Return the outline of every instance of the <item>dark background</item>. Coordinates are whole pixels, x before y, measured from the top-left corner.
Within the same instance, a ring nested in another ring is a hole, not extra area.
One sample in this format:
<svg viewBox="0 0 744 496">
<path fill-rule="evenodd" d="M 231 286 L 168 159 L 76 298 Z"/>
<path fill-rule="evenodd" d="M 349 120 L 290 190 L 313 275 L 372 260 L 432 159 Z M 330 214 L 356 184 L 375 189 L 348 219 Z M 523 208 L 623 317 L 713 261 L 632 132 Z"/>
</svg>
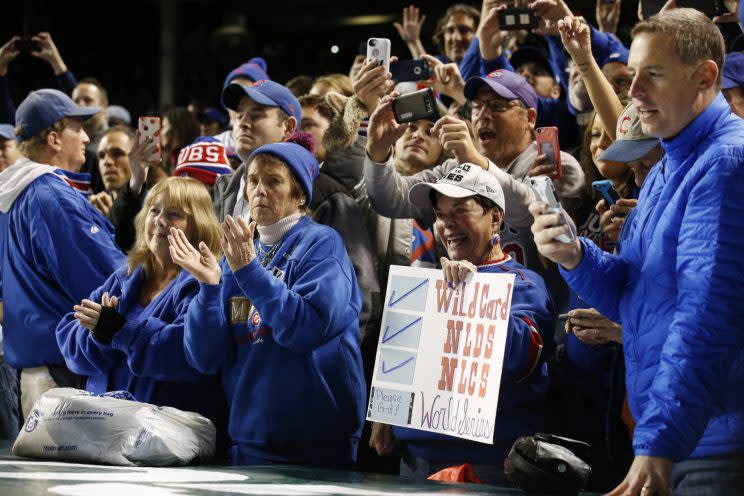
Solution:
<svg viewBox="0 0 744 496">
<path fill-rule="evenodd" d="M 223 80 L 230 70 L 254 56 L 260 55 L 267 60 L 269 77 L 283 83 L 297 74 L 316 76 L 331 72 L 347 73 L 361 42 L 372 36 L 391 38 L 394 53 L 406 59 L 411 57 L 390 21 L 400 18 L 402 9 L 408 2 L 383 0 L 346 2 L 328 0 L 306 1 L 287 0 L 210 2 L 199 0 L 132 0 L 125 2 L 26 0 L 16 3 L 4 2 L 0 10 L 0 42 L 4 42 L 14 35 L 32 35 L 40 31 L 49 31 L 68 67 L 78 78 L 95 77 L 108 89 L 110 103 L 124 105 L 135 116 L 161 107 L 160 84 L 161 38 L 163 16 L 168 15 L 174 26 L 174 53 L 161 55 L 175 59 L 175 78 L 171 100 L 177 105 L 184 105 L 194 98 L 217 105 Z M 45 62 L 23 55 L 11 63 L 8 74 L 12 96 L 17 105 L 31 89 L 56 86 L 51 69 Z M 427 50 L 435 52 L 431 39 L 436 21 L 453 1 L 434 1 L 418 2 L 428 17 L 421 37 Z M 620 37 L 624 38 L 636 19 L 637 2 L 624 0 Z M 593 23 L 595 0 L 568 1 L 575 14 L 582 14 Z M 349 26 L 349 18 L 369 15 L 390 17 L 370 24 Z M 224 26 L 238 23 L 243 22 L 243 33 L 227 35 Z M 340 47 L 336 55 L 330 52 L 332 44 Z M 468 1 L 479 9 L 480 3 Z"/>
</svg>

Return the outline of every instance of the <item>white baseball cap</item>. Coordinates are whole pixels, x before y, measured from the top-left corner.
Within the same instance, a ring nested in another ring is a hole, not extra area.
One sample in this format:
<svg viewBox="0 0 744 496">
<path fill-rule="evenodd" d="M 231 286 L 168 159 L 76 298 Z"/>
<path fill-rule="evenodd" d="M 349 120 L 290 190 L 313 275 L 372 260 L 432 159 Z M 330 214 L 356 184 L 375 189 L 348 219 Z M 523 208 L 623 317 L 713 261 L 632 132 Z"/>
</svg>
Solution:
<svg viewBox="0 0 744 496">
<path fill-rule="evenodd" d="M 425 208 L 433 208 L 430 196 L 430 191 L 434 190 L 446 196 L 454 198 L 463 198 L 476 195 L 484 197 L 492 201 L 505 213 L 505 201 L 503 191 L 495 176 L 487 172 L 477 165 L 469 163 L 464 163 L 453 169 L 435 183 L 418 183 L 412 186 L 409 192 L 409 200 L 414 206 Z"/>
</svg>

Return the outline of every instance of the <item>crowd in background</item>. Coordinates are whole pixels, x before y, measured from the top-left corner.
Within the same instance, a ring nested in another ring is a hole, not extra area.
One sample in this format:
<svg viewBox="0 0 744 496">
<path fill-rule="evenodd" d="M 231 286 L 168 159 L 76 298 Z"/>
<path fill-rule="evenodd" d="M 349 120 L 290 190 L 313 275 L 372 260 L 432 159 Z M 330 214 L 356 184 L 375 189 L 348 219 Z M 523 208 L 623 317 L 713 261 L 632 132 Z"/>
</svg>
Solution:
<svg viewBox="0 0 744 496">
<path fill-rule="evenodd" d="M 95 393 L 127 389 L 137 400 L 199 412 L 215 422 L 222 460 L 240 464 L 285 463 L 379 471 L 423 479 L 443 468 L 469 462 L 483 481 L 504 484 L 503 461 L 516 438 L 543 430 L 592 444 L 591 489 L 625 494 L 723 494 L 716 489 L 741 487 L 744 450 L 742 335 L 735 308 L 743 280 L 738 195 L 744 163 L 744 57 L 740 38 L 724 39 L 715 23 L 739 23 L 737 4 L 715 21 L 670 0 L 658 15 L 638 21 L 628 48 L 615 35 L 621 1 L 597 0 L 597 27 L 574 15 L 564 0 L 517 1 L 534 12 L 540 24 L 530 31 L 505 29 L 500 14 L 515 2 L 484 0 L 483 5 L 453 4 L 437 22 L 433 38 L 437 52 L 428 52 L 422 41 L 423 9 L 409 5 L 394 26 L 410 51 L 393 56 L 427 61 L 430 78 L 400 83 L 378 62 L 358 55 L 347 74 L 299 75 L 283 83 L 273 81 L 265 59 L 252 57 L 225 76 L 218 108 L 191 103 L 162 110 L 159 133 L 145 136 L 135 116 L 110 102 L 103 81 L 75 77 L 47 32 L 36 35 L 32 55 L 49 62 L 59 87 L 33 91 L 18 105 L 10 98 L 11 63 L 23 51 L 16 36 L 0 47 L 0 246 L 3 347 L 0 417 L 4 437 L 13 438 L 43 391 L 56 386 L 79 387 Z M 382 304 L 391 265 L 440 268 L 454 285 L 471 272 L 514 273 L 516 278 L 493 445 L 364 421 L 382 319 Z M 431 87 L 437 97 L 438 116 L 398 124 L 392 107 L 396 97 Z M 529 180 L 547 176 L 569 218 L 567 224 L 540 202 Z M 537 129 L 556 127 L 560 159 L 538 150 Z M 612 206 L 594 184 L 605 179 L 618 195 Z M 574 231 L 579 240 L 556 241 Z"/>
</svg>

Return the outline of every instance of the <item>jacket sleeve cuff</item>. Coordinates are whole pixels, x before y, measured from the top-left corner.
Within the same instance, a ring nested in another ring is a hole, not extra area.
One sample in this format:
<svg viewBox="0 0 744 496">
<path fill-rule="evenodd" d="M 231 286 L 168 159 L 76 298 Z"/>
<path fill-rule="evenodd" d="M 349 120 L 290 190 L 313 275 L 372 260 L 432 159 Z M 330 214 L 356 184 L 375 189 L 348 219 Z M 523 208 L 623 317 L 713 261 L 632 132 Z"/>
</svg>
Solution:
<svg viewBox="0 0 744 496">
<path fill-rule="evenodd" d="M 244 295 L 251 297 L 251 290 L 256 287 L 265 287 L 265 285 L 258 282 L 261 279 L 266 277 L 268 273 L 261 265 L 256 257 L 247 265 L 233 273 L 237 283 Z"/>
<path fill-rule="evenodd" d="M 222 284 L 206 284 L 199 282 L 199 292 L 196 298 L 200 306 L 209 307 L 220 306 L 220 301 Z"/>
<path fill-rule="evenodd" d="M 138 323 L 130 321 L 127 321 L 114 335 L 111 342 L 111 347 L 118 350 L 126 353 L 134 340 L 138 334 Z"/>
<path fill-rule="evenodd" d="M 592 269 L 594 266 L 594 255 L 592 247 L 593 244 L 588 243 L 586 239 L 582 237 L 579 238 L 582 246 L 582 258 L 578 265 L 573 269 L 569 270 L 565 268 L 560 264 L 557 264 L 561 275 L 567 283 L 573 287 L 573 283 L 578 281 L 585 277 L 587 273 L 591 273 Z"/>
</svg>

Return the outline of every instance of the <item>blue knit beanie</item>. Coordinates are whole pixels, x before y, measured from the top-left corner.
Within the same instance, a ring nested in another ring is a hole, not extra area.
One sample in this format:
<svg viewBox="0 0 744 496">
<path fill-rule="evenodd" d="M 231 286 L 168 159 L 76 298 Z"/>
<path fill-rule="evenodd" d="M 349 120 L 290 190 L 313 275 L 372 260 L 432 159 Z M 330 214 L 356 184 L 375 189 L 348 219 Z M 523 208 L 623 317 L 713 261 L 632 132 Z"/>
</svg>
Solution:
<svg viewBox="0 0 744 496">
<path fill-rule="evenodd" d="M 259 147 L 251 153 L 245 163 L 249 163 L 259 154 L 269 154 L 278 158 L 288 166 L 300 184 L 306 197 L 306 204 L 311 204 L 313 184 L 319 173 L 319 164 L 314 155 L 314 142 L 312 136 L 306 132 L 300 131 L 291 134 L 284 142 L 270 144 Z"/>
</svg>

